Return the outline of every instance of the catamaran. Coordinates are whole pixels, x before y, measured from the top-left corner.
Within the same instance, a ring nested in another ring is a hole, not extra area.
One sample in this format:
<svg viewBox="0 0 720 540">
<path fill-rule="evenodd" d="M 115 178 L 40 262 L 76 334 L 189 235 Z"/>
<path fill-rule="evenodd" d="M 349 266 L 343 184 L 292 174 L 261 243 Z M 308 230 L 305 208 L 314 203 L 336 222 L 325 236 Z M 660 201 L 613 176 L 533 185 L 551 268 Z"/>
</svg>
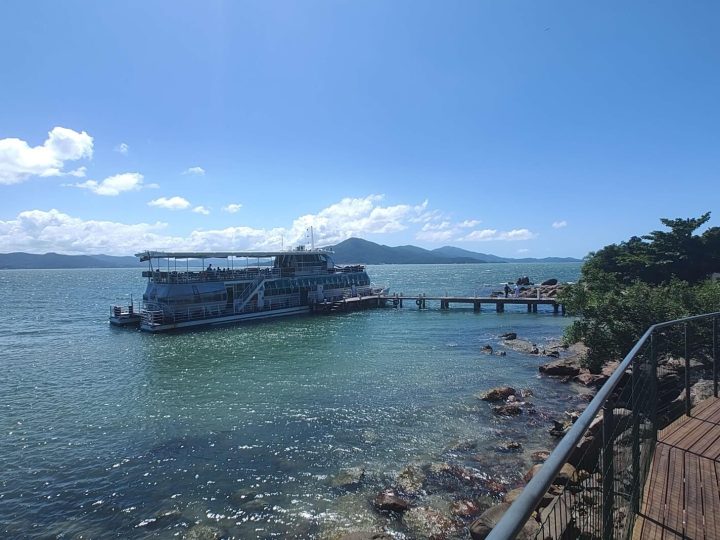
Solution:
<svg viewBox="0 0 720 540">
<path fill-rule="evenodd" d="M 332 251 L 324 249 L 306 249 L 302 246 L 291 251 L 237 252 L 168 252 L 146 251 L 135 255 L 143 262 L 148 262 L 148 269 L 141 274 L 148 279 L 139 314 L 139 324 L 141 331 L 158 332 L 202 326 L 221 325 L 277 317 L 310 313 L 315 304 L 331 302 L 354 296 L 368 296 L 382 292 L 382 288 L 373 286 L 363 265 L 337 266 L 332 259 Z M 205 265 L 208 260 L 222 262 L 221 266 Z"/>
</svg>

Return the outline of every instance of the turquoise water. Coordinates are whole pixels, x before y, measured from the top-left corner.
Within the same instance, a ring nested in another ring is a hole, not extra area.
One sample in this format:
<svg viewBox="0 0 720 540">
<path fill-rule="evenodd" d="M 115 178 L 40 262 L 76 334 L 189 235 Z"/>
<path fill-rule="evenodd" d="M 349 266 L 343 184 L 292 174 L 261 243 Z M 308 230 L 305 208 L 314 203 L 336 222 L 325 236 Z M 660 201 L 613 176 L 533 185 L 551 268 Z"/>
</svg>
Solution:
<svg viewBox="0 0 720 540">
<path fill-rule="evenodd" d="M 0 390 L 0 535 L 9 537 L 160 538 L 180 536 L 196 523 L 209 523 L 234 538 L 331 537 L 334 531 L 383 526 L 400 538 L 413 536 L 401 523 L 373 514 L 367 501 L 409 463 L 458 462 L 467 466 L 469 457 L 452 449 L 460 442 L 472 441 L 473 452 L 488 458 L 473 463 L 474 470 L 498 476 L 510 487 L 529 465 L 528 452 L 552 445 L 546 433 L 548 418 L 566 409 L 571 398 L 566 387 L 537 377 L 537 366 L 547 359 L 508 351 L 506 357 L 481 355 L 483 344 L 499 345 L 498 335 L 510 331 L 541 345 L 560 335 L 568 320 L 546 311 L 529 315 L 522 305 L 500 314 L 488 310 L 476 315 L 471 308 L 418 311 L 415 306 L 318 317 L 303 317 L 172 335 L 155 335 L 108 327 L 109 306 L 119 294 L 141 295 L 145 284 L 138 270 L 33 270 L 0 272 L 3 299 L 0 327 L 1 366 Z M 476 294 L 525 274 L 537 281 L 552 277 L 573 282 L 579 275 L 579 264 L 491 265 L 386 265 L 367 268 L 373 281 L 405 294 Z M 499 420 L 473 395 L 499 383 L 532 389 L 539 415 Z M 350 489 L 333 485 L 333 478 L 345 467 L 362 467 L 366 474 L 360 485 Z M 418 497 L 431 506 L 463 495 L 439 486 Z M 523 441 L 523 452 L 508 458 L 491 449 L 508 437 Z M 468 496 L 483 496 L 481 487 L 470 486 Z"/>
</svg>

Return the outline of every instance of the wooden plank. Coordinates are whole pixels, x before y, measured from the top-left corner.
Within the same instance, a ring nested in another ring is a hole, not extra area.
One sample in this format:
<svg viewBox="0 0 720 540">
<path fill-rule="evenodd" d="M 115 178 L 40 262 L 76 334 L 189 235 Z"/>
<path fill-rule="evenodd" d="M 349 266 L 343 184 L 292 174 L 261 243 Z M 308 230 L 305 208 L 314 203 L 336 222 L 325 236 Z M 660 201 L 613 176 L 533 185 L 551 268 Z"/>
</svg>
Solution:
<svg viewBox="0 0 720 540">
<path fill-rule="evenodd" d="M 712 456 L 720 450 L 720 427 L 713 427 L 686 448 L 688 451 L 694 454 L 712 459 Z"/>
<path fill-rule="evenodd" d="M 691 419 L 682 423 L 681 427 L 675 430 L 669 435 L 664 434 L 660 441 L 671 446 L 682 448 L 690 442 L 694 442 L 708 430 L 708 426 L 706 423 L 693 419 Z"/>
<path fill-rule="evenodd" d="M 696 405 L 691 412 L 693 417 L 699 419 L 712 420 L 716 422 L 720 421 L 720 398 L 716 398 L 712 397 L 704 400 Z"/>
<path fill-rule="evenodd" d="M 703 540 L 705 527 L 704 524 L 704 513 L 702 495 L 702 486 L 700 476 L 700 458 L 690 453 L 685 453 L 684 458 L 685 475 L 684 496 L 684 527 L 685 535 L 688 539 L 695 540 Z"/>
<path fill-rule="evenodd" d="M 645 489 L 645 494 L 640 512 L 642 516 L 650 519 L 644 521 L 642 528 L 655 529 L 656 525 L 651 521 L 657 521 L 662 527 L 666 513 L 664 508 L 666 484 L 668 472 L 670 447 L 666 445 L 658 445 L 653 460 L 648 480 Z"/>
<path fill-rule="evenodd" d="M 705 522 L 704 538 L 708 540 L 718 538 L 720 538 L 720 487 L 718 484 L 718 478 L 715 462 L 707 459 L 699 459 L 701 483 L 703 510 Z"/>
<path fill-rule="evenodd" d="M 664 506 L 666 514 L 665 519 L 665 527 L 676 534 L 682 535 L 684 530 L 683 523 L 684 473 L 684 466 L 683 451 L 676 448 L 670 447 L 667 486 L 665 492 L 665 502 Z"/>
</svg>

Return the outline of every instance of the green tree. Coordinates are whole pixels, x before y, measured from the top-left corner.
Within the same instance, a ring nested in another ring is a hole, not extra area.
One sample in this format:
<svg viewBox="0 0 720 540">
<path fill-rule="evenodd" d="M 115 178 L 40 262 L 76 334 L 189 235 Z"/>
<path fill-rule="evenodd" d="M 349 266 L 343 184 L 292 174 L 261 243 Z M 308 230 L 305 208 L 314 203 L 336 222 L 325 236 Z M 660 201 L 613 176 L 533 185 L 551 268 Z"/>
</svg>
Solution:
<svg viewBox="0 0 720 540">
<path fill-rule="evenodd" d="M 661 219 L 669 231 L 654 231 L 642 237 L 634 236 L 627 241 L 607 246 L 589 256 L 583 266 L 581 278 L 577 284 L 566 289 L 561 298 L 570 314 L 580 317 L 566 329 L 565 339 L 570 342 L 584 341 L 589 348 L 588 367 L 596 371 L 609 359 L 622 357 L 649 326 L 657 322 L 702 313 L 720 310 L 720 283 L 707 279 L 712 272 L 720 271 L 720 227 L 709 228 L 701 236 L 694 233 L 711 219 L 709 211 L 698 218 L 682 219 Z"/>
</svg>

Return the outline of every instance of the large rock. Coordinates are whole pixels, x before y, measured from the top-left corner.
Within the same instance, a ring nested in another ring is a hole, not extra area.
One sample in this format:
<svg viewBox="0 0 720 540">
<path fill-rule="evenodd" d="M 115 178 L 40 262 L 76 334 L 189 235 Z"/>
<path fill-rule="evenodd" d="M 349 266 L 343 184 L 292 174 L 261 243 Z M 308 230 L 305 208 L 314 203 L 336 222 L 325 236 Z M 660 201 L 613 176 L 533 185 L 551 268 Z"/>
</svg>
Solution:
<svg viewBox="0 0 720 540">
<path fill-rule="evenodd" d="M 516 488 L 506 493 L 503 499 L 503 503 L 504 502 L 511 504 L 522 494 L 523 490 L 523 488 Z"/>
<path fill-rule="evenodd" d="M 503 345 L 515 351 L 528 354 L 538 354 L 532 351 L 537 351 L 537 346 L 534 344 L 526 340 L 516 338 L 511 340 L 503 340 Z"/>
<path fill-rule="evenodd" d="M 581 367 L 578 360 L 570 358 L 565 358 L 552 361 L 539 367 L 539 371 L 544 374 L 552 376 L 573 377 L 579 375 Z"/>
<path fill-rule="evenodd" d="M 499 337 L 502 339 L 510 341 L 511 340 L 515 340 L 517 337 L 517 333 L 513 332 L 510 332 L 503 334 Z"/>
<path fill-rule="evenodd" d="M 558 280 L 554 278 L 551 278 L 541 283 L 541 286 L 553 286 L 558 284 Z"/>
<path fill-rule="evenodd" d="M 573 378 L 573 381 L 583 385 L 590 388 L 599 388 L 608 380 L 608 376 L 601 374 L 594 374 L 587 372 L 582 372 Z"/>
<path fill-rule="evenodd" d="M 531 469 L 524 475 L 523 479 L 524 477 L 525 482 L 530 482 L 539 471 L 542 468 L 543 464 L 536 464 L 531 467 Z"/>
<path fill-rule="evenodd" d="M 570 463 L 565 463 L 560 470 L 553 481 L 553 484 L 560 485 L 565 485 L 569 483 L 574 481 L 576 473 L 576 469 Z"/>
<path fill-rule="evenodd" d="M 540 451 L 536 451 L 531 454 L 530 459 L 534 462 L 538 463 L 542 463 L 544 462 L 548 459 L 550 455 L 550 451 L 544 450 L 538 450 Z"/>
<path fill-rule="evenodd" d="M 374 499 L 373 504 L 375 508 L 382 511 L 403 512 L 410 508 L 410 503 L 391 490 L 380 492 Z"/>
<path fill-rule="evenodd" d="M 429 507 L 418 507 L 410 510 L 403 515 L 403 523 L 412 532 L 412 537 L 421 540 L 443 540 L 450 537 L 456 533 L 459 527 L 456 521 L 446 516 L 437 510 Z"/>
<path fill-rule="evenodd" d="M 568 462 L 574 466 L 582 469 L 593 470 L 598 461 L 602 444 L 604 417 L 602 409 L 600 412 L 593 420 L 585 433 L 570 455 Z M 616 438 L 624 432 L 632 426 L 632 411 L 624 408 L 615 408 L 613 411 L 613 422 L 614 420 L 613 432 Z"/>
<path fill-rule="evenodd" d="M 488 536 L 490 532 L 497 524 L 510 506 L 509 503 L 503 502 L 486 510 L 483 514 L 470 524 L 469 529 L 472 540 L 483 540 Z M 534 538 L 539 529 L 539 525 L 535 520 L 531 518 L 516 537 L 517 540 L 529 540 Z"/>
<path fill-rule="evenodd" d="M 468 500 L 461 500 L 459 501 L 453 501 L 450 505 L 450 513 L 454 516 L 465 518 L 471 517 L 480 513 L 481 507 L 476 501 Z"/>
<path fill-rule="evenodd" d="M 385 533 L 377 532 L 364 532 L 353 532 L 347 533 L 341 536 L 339 540 L 393 540 L 393 537 Z"/>
<path fill-rule="evenodd" d="M 365 469 L 361 467 L 352 467 L 350 468 L 343 469 L 332 479 L 331 484 L 335 487 L 349 488 L 358 486 L 363 480 L 365 473 Z"/>
<path fill-rule="evenodd" d="M 398 475 L 395 483 L 400 490 L 408 494 L 417 494 L 422 491 L 426 476 L 424 472 L 417 465 L 407 465 Z"/>
<path fill-rule="evenodd" d="M 502 401 L 506 400 L 509 396 L 517 394 L 517 392 L 514 388 L 507 386 L 503 386 L 499 387 L 496 387 L 480 395 L 479 398 L 482 400 L 494 402 L 495 401 Z"/>
<path fill-rule="evenodd" d="M 184 538 L 187 540 L 217 540 L 221 538 L 223 534 L 221 530 L 214 526 L 203 524 L 198 524 L 191 527 L 186 533 Z"/>
<path fill-rule="evenodd" d="M 522 408 L 520 404 L 516 402 L 512 402 L 501 405 L 494 406 L 492 411 L 496 414 L 503 416 L 516 416 L 522 413 Z"/>
</svg>

